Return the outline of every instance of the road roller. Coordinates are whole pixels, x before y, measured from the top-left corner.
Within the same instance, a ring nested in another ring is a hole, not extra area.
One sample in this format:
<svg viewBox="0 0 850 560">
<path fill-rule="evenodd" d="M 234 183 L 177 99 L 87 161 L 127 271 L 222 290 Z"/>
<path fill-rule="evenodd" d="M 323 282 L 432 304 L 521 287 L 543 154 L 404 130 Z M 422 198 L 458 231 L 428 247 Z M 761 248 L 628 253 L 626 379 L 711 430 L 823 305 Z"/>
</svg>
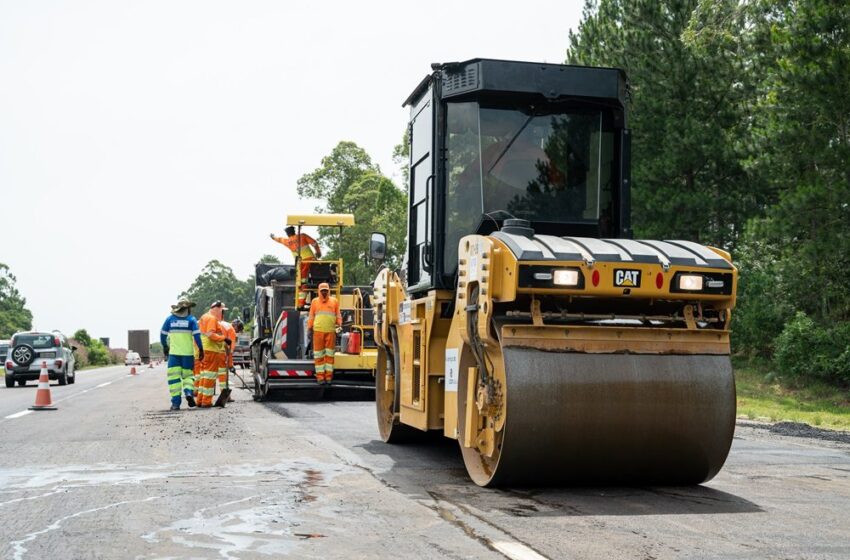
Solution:
<svg viewBox="0 0 850 560">
<path fill-rule="evenodd" d="M 374 283 L 375 338 L 379 351 L 376 374 L 376 403 L 379 432 L 384 442 L 399 443 L 434 430 L 458 441 L 468 476 L 479 486 L 607 484 L 689 485 L 709 481 L 723 466 L 734 434 L 736 399 L 730 356 L 730 322 L 737 286 L 737 271 L 726 251 L 689 240 L 634 240 L 630 223 L 630 131 L 627 125 L 628 81 L 620 69 L 480 59 L 463 62 L 435 64 L 403 104 L 409 108 L 409 199 L 407 247 L 400 270 L 380 269 Z M 386 254 L 386 236 L 376 231 L 369 240 L 369 256 L 380 262 Z"/>
</svg>

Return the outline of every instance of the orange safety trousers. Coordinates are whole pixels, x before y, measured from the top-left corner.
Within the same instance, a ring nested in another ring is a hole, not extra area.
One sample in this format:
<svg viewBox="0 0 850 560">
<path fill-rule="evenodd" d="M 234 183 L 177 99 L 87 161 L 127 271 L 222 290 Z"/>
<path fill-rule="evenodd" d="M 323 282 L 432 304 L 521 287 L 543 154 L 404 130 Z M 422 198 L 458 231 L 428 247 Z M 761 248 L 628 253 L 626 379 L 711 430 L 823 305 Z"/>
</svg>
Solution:
<svg viewBox="0 0 850 560">
<path fill-rule="evenodd" d="M 316 378 L 318 382 L 331 381 L 333 377 L 335 344 L 336 332 L 322 332 L 314 331 L 313 338 L 313 347 L 315 371 Z"/>
<path fill-rule="evenodd" d="M 201 372 L 199 381 L 196 401 L 199 407 L 208 407 L 212 406 L 215 390 L 216 376 L 226 368 L 226 354 L 223 352 L 204 351 L 204 359 L 201 365 Z"/>
<path fill-rule="evenodd" d="M 316 259 L 312 257 L 310 258 L 302 258 L 300 261 L 300 271 L 301 285 L 298 290 L 297 297 L 297 305 L 299 308 L 306 306 L 307 291 L 306 287 L 307 277 L 309 273 L 310 263 Z"/>
</svg>

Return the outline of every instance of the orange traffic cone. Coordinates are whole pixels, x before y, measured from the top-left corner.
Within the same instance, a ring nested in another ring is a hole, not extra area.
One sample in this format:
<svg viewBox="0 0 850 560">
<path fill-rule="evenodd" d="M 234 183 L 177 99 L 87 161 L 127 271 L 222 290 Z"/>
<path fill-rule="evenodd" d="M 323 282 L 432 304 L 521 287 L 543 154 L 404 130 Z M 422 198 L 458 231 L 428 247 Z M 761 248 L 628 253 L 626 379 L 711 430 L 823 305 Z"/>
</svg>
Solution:
<svg viewBox="0 0 850 560">
<path fill-rule="evenodd" d="M 137 375 L 135 366 L 132 366 L 130 371 L 130 375 Z"/>
<path fill-rule="evenodd" d="M 33 410 L 57 410 L 57 407 L 52 406 L 52 402 L 49 384 L 49 377 L 46 362 L 42 362 L 42 365 L 36 395 L 35 404 L 28 409 Z"/>
</svg>

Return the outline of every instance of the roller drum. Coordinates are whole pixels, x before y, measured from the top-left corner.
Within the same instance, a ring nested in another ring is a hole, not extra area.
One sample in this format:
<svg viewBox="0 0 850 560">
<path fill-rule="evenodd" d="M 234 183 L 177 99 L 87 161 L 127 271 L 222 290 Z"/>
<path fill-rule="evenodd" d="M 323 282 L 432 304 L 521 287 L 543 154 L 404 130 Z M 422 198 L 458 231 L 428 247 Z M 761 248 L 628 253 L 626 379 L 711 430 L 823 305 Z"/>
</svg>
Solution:
<svg viewBox="0 0 850 560">
<path fill-rule="evenodd" d="M 506 422 L 497 464 L 488 480 L 476 480 L 483 485 L 528 485 L 616 483 L 668 484 L 697 484 L 713 478 L 723 465 L 729 451 L 734 433 L 736 404 L 734 379 L 729 357 L 724 355 L 655 355 L 560 353 L 521 348 L 505 348 L 504 355 L 506 382 Z M 467 449 L 464 454 L 467 462 L 474 459 Z"/>
</svg>

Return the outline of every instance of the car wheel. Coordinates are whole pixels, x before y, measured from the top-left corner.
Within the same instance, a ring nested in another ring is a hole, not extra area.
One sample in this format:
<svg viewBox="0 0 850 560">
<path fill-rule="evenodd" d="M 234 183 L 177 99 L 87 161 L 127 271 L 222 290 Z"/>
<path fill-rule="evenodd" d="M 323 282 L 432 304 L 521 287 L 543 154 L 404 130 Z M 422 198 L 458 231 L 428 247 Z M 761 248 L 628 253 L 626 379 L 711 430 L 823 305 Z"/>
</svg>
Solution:
<svg viewBox="0 0 850 560">
<path fill-rule="evenodd" d="M 68 378 L 68 383 L 70 384 L 74 384 L 76 379 L 76 372 L 74 368 L 70 368 L 70 375 Z"/>
<path fill-rule="evenodd" d="M 13 388 L 14 386 L 15 381 L 13 377 L 8 374 L 5 377 L 5 383 L 7 388 Z"/>
<path fill-rule="evenodd" d="M 67 370 L 63 369 L 60 375 L 57 376 L 59 386 L 63 386 L 68 383 Z"/>
<path fill-rule="evenodd" d="M 25 379 L 21 379 L 17 380 L 18 387 L 22 387 L 26 386 L 27 382 L 27 380 Z"/>
</svg>

